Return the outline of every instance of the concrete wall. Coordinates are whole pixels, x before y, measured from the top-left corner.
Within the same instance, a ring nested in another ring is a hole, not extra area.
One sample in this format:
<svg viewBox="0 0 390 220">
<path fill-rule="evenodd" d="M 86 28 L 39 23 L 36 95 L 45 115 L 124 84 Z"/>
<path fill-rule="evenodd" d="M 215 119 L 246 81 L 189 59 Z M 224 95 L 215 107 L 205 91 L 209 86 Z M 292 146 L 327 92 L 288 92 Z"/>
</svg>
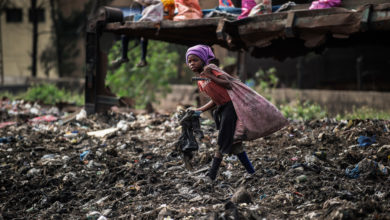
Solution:
<svg viewBox="0 0 390 220">
<path fill-rule="evenodd" d="M 349 91 L 327 90 L 307 90 L 285 89 L 277 89 L 271 94 L 277 103 L 289 102 L 297 100 L 304 101 L 312 101 L 326 108 L 329 113 L 334 114 L 339 113 L 343 113 L 346 111 L 351 111 L 355 107 L 368 107 L 379 110 L 384 111 L 390 112 L 390 92 L 377 92 Z"/>
<path fill-rule="evenodd" d="M 353 107 L 362 107 L 364 106 L 379 110 L 390 112 L 390 92 L 369 92 L 347 91 L 316 90 L 277 89 L 274 89 L 272 96 L 276 103 L 282 103 L 296 101 L 311 101 L 318 104 L 327 109 L 329 113 L 334 114 L 341 113 L 352 110 Z M 159 105 L 156 105 L 156 109 L 162 109 L 168 111 L 174 111 L 178 105 L 196 105 L 197 93 L 195 93 L 196 89 L 196 85 L 172 85 L 172 92 L 162 99 Z"/>
<path fill-rule="evenodd" d="M 4 78 L 5 83 L 14 84 L 25 83 L 25 77 L 31 76 L 31 72 L 28 67 L 31 67 L 32 39 L 32 24 L 29 20 L 29 16 L 30 0 L 20 0 L 11 2 L 14 6 L 23 10 L 22 22 L 6 22 L 6 12 L 2 13 L 0 18 L 1 26 L 1 33 L 3 54 Z M 39 34 L 38 41 L 38 58 L 49 43 L 52 34 L 51 29 L 52 24 L 50 18 L 49 1 L 39 0 L 37 2 L 37 6 L 44 9 L 45 17 L 45 22 L 38 22 L 38 30 Z M 38 59 L 37 66 L 37 77 L 44 77 L 44 71 Z M 48 74 L 52 78 L 56 78 L 56 73 L 52 71 Z"/>
</svg>

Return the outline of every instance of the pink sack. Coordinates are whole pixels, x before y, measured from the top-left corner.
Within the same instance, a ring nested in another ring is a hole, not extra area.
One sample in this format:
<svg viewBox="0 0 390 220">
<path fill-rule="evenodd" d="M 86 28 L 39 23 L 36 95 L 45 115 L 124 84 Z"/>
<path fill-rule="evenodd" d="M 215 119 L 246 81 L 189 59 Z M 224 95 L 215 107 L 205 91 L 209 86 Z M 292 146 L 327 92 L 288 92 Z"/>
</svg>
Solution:
<svg viewBox="0 0 390 220">
<path fill-rule="evenodd" d="M 198 0 L 175 0 L 175 7 L 177 8 L 178 12 L 178 14 L 172 19 L 175 21 L 182 21 L 192 19 L 201 19 L 203 16 L 203 14 L 200 7 L 199 2 Z"/>
<path fill-rule="evenodd" d="M 214 70 L 222 73 L 230 79 L 232 84 L 232 89 L 227 91 L 232 101 L 238 117 L 238 121 L 236 131 L 242 133 L 239 139 L 247 141 L 252 140 L 269 135 L 279 130 L 288 124 L 287 120 L 275 106 L 263 97 L 240 81 L 232 77 L 218 68 L 216 65 L 211 64 L 207 66 Z M 239 135 L 235 134 L 235 138 Z"/>
</svg>

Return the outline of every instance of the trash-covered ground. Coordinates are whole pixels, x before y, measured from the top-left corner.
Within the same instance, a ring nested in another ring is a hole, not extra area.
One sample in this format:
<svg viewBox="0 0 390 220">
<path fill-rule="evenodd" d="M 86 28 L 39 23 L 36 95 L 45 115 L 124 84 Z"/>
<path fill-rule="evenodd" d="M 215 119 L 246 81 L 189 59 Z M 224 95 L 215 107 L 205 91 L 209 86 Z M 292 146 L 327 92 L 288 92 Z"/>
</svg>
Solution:
<svg viewBox="0 0 390 220">
<path fill-rule="evenodd" d="M 390 156 L 390 121 L 368 120 L 338 121 L 328 119 L 303 122 L 291 121 L 289 126 L 265 138 L 245 143 L 247 152 L 257 171 L 253 176 L 248 176 L 235 156 L 225 157 L 216 182 L 212 185 L 203 178 L 210 164 L 215 146 L 217 133 L 212 122 L 206 118 L 202 118 L 202 129 L 205 135 L 193 160 L 194 171 L 186 170 L 174 143 L 181 134 L 176 114 L 140 114 L 111 112 L 86 116 L 83 111 L 68 115 L 55 108 L 45 108 L 27 103 L 2 101 L 1 105 L 0 138 L 0 219 L 213 219 L 390 219 L 390 190 L 388 171 Z"/>
</svg>

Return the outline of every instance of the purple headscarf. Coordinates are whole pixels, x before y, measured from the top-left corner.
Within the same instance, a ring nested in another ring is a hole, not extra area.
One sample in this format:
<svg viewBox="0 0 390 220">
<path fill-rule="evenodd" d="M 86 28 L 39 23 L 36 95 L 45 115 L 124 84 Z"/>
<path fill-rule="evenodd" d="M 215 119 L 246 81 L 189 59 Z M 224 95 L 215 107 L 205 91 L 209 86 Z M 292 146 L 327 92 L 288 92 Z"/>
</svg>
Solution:
<svg viewBox="0 0 390 220">
<path fill-rule="evenodd" d="M 187 50 L 186 55 L 186 62 L 188 65 L 188 56 L 191 55 L 195 55 L 199 57 L 205 64 L 206 65 L 208 65 L 211 60 L 215 59 L 215 56 L 210 47 L 206 45 L 198 45 L 191 47 Z"/>
</svg>

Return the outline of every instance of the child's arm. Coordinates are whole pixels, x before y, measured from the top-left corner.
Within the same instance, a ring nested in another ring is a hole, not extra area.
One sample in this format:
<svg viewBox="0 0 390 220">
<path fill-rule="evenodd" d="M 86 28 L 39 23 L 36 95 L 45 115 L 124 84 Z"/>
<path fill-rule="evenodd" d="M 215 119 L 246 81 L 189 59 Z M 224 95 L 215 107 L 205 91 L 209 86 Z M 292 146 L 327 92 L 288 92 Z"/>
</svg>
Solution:
<svg viewBox="0 0 390 220">
<path fill-rule="evenodd" d="M 212 73 L 212 69 L 208 67 L 204 68 L 206 69 L 199 75 L 204 76 L 210 78 L 212 81 L 221 86 L 227 89 L 232 89 L 231 83 L 229 79 L 226 76 L 222 75 L 216 76 Z"/>
<path fill-rule="evenodd" d="M 196 109 L 195 111 L 201 111 L 203 112 L 208 110 L 212 108 L 216 105 L 211 99 L 209 102 L 202 106 Z"/>
</svg>

